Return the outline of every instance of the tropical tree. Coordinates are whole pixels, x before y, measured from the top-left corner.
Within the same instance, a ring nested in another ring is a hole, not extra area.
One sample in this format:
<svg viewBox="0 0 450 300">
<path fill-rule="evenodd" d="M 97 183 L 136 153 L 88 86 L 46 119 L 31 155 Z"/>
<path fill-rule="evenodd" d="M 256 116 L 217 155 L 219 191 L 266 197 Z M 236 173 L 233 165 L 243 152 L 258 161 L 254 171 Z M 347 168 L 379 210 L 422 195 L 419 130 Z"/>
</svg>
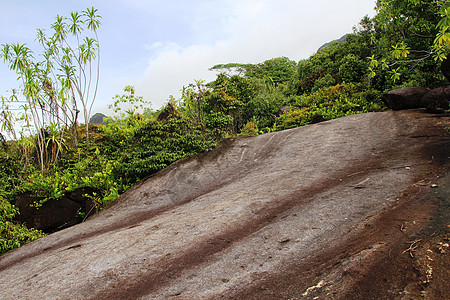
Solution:
<svg viewBox="0 0 450 300">
<path fill-rule="evenodd" d="M 113 97 L 114 103 L 109 105 L 108 104 L 108 108 L 113 110 L 115 114 L 115 121 L 124 120 L 132 116 L 136 113 L 150 107 L 150 103 L 144 100 L 142 96 L 136 96 L 135 91 L 135 87 L 131 85 L 127 85 L 123 90 L 125 92 L 121 95 L 116 95 Z"/>
<path fill-rule="evenodd" d="M 402 81 L 407 82 L 412 80 L 418 84 L 428 86 L 438 82 L 438 71 L 439 63 L 446 58 L 450 48 L 450 2 L 438 0 L 378 0 L 376 4 L 377 15 L 373 19 L 373 33 L 371 39 L 372 43 L 380 50 L 373 56 L 369 56 L 369 69 L 372 77 L 384 72 L 394 81 L 398 81 L 403 77 Z M 414 77 L 418 78 L 417 73 L 411 71 L 418 68 L 422 71 L 419 80 L 408 77 L 407 73 L 412 73 Z"/>
<path fill-rule="evenodd" d="M 42 49 L 41 54 L 36 57 L 33 51 L 25 44 L 15 43 L 2 45 L 0 55 L 11 70 L 17 73 L 20 84 L 20 92 L 24 98 L 23 111 L 20 118 L 36 137 L 36 146 L 38 154 L 38 159 L 41 170 L 49 163 L 56 161 L 67 129 L 71 127 L 76 141 L 76 130 L 79 111 L 78 107 L 82 106 L 86 127 L 86 143 L 89 144 L 89 137 L 88 122 L 97 93 L 100 73 L 100 50 L 97 32 L 100 25 L 99 17 L 95 8 L 89 8 L 79 13 L 73 11 L 69 17 L 56 16 L 56 20 L 51 26 L 51 34 L 47 35 L 45 30 L 37 29 L 37 40 Z M 59 132 L 58 142 L 52 137 L 54 142 L 50 148 L 52 153 L 48 156 L 48 138 L 47 129 L 50 125 L 50 130 Z M 18 95 L 14 92 L 11 98 L 2 97 L 3 103 L 6 98 L 11 105 L 20 100 Z M 4 112 L 7 106 L 3 105 Z"/>
<path fill-rule="evenodd" d="M 205 96 L 209 94 L 210 90 L 205 86 L 205 80 L 194 80 L 195 83 L 192 83 L 187 86 L 183 87 L 182 92 L 181 106 L 180 108 L 184 115 L 193 120 L 198 124 L 204 126 L 204 113 L 202 107 Z"/>
<path fill-rule="evenodd" d="M 271 79 L 275 85 L 281 84 L 287 82 L 291 79 L 297 68 L 297 63 L 294 61 L 286 57 L 280 57 L 267 60 L 262 63 L 248 66 L 246 75 L 249 77 L 253 77 L 262 78 L 266 77 Z"/>
</svg>

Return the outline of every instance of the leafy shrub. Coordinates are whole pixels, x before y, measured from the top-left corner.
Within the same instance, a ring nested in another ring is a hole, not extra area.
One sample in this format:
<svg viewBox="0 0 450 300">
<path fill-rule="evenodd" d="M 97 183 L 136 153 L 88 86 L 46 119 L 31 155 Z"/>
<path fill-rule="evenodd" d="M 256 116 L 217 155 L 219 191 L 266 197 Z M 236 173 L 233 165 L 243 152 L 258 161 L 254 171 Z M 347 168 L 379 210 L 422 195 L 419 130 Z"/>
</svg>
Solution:
<svg viewBox="0 0 450 300">
<path fill-rule="evenodd" d="M 166 167 L 175 161 L 210 149 L 215 146 L 215 142 L 211 139 L 208 140 L 202 132 L 202 126 L 193 124 L 188 118 L 174 116 L 163 121 L 149 120 L 140 127 L 135 130 L 133 137 L 133 142 L 128 153 L 125 154 L 123 162 L 122 175 L 132 181 L 137 181 L 148 175 L 155 173 Z"/>
<path fill-rule="evenodd" d="M 251 121 L 249 122 L 248 122 L 242 130 L 241 133 L 241 135 L 250 136 L 258 135 L 258 129 L 255 123 Z"/>
<path fill-rule="evenodd" d="M 84 158 L 73 164 L 71 168 L 57 170 L 52 172 L 44 173 L 36 171 L 23 180 L 23 184 L 15 192 L 31 191 L 36 197 L 43 197 L 43 199 L 34 204 L 38 207 L 50 199 L 58 199 L 62 197 L 67 193 L 81 187 L 91 187 L 99 190 L 101 194 L 97 196 L 95 200 L 103 207 L 114 200 L 130 186 L 120 177 L 116 176 L 117 170 L 121 169 L 121 162 L 118 160 L 112 160 L 100 155 L 98 148 L 96 152 L 91 154 L 92 156 Z"/>
<path fill-rule="evenodd" d="M 214 112 L 216 113 L 212 113 L 206 114 L 204 118 L 206 127 L 215 139 L 220 139 L 224 137 L 228 131 L 232 131 L 233 120 L 233 116 L 227 115 L 221 112 Z"/>
<path fill-rule="evenodd" d="M 0 255 L 8 251 L 35 240 L 46 235 L 41 231 L 33 229 L 28 229 L 25 225 L 13 223 L 12 219 L 15 215 L 19 213 L 17 209 L 8 202 L 7 200 L 0 196 Z"/>
<path fill-rule="evenodd" d="M 276 120 L 276 116 L 280 107 L 284 105 L 286 101 L 286 97 L 276 90 L 272 91 L 264 91 L 262 92 L 246 104 L 244 112 L 244 120 L 247 122 L 253 122 L 260 128 L 270 127 L 274 124 Z"/>
<path fill-rule="evenodd" d="M 1 151 L 0 154 L 0 196 L 7 198 L 9 198 L 16 184 L 18 183 L 19 179 L 17 175 L 19 169 L 20 169 L 17 157 L 5 152 Z"/>
<path fill-rule="evenodd" d="M 282 115 L 279 119 L 279 124 L 276 130 L 281 130 L 309 124 L 316 118 L 320 117 L 320 119 L 329 120 L 354 114 L 380 110 L 384 108 L 381 102 L 379 92 L 371 90 L 365 90 L 361 92 L 356 85 L 339 85 L 323 88 L 307 96 L 299 96 L 295 104 L 300 107 Z"/>
<path fill-rule="evenodd" d="M 296 127 L 309 124 L 306 115 L 308 109 L 304 108 L 302 109 L 294 109 L 280 116 L 279 121 L 280 124 L 277 126 L 277 130 L 282 130 Z"/>
<path fill-rule="evenodd" d="M 315 92 L 325 87 L 328 87 L 336 84 L 336 82 L 332 75 L 330 74 L 326 74 L 326 75 L 316 80 L 313 87 L 311 91 L 314 92 Z"/>
<path fill-rule="evenodd" d="M 355 55 L 350 53 L 341 59 L 340 63 L 339 72 L 338 74 L 343 81 L 347 83 L 356 82 L 360 82 L 362 77 L 367 70 L 367 66 L 365 62 Z"/>
</svg>

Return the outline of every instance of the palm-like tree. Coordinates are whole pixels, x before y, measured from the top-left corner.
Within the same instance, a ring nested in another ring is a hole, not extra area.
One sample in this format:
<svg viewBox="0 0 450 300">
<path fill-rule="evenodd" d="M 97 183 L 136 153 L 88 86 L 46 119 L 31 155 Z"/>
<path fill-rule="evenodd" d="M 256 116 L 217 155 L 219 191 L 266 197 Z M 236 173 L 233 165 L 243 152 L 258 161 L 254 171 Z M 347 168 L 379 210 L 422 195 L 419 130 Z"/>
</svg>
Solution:
<svg viewBox="0 0 450 300">
<path fill-rule="evenodd" d="M 47 149 L 50 142 L 45 137 L 42 128 L 57 128 L 59 133 L 58 138 L 51 141 L 52 145 L 60 145 L 69 126 L 75 129 L 74 134 L 76 142 L 76 130 L 78 114 L 78 103 L 82 105 L 86 126 L 86 144 L 89 145 L 89 137 L 88 122 L 96 96 L 99 82 L 100 50 L 97 31 L 100 25 L 100 17 L 97 13 L 98 9 L 91 7 L 80 13 L 72 12 L 68 18 L 57 15 L 55 22 L 51 25 L 52 35 L 47 35 L 43 29 L 38 29 L 36 39 L 43 48 L 42 61 L 36 61 L 30 48 L 23 44 L 16 43 L 3 45 L 0 51 L 0 55 L 10 68 L 18 74 L 22 87 L 22 93 L 27 102 L 28 114 L 32 120 L 37 139 L 37 146 L 41 171 L 46 163 L 55 163 L 61 147 L 57 146 L 52 153 L 51 159 L 47 160 Z M 95 37 L 86 35 L 89 30 Z M 58 125 L 52 127 L 52 123 Z"/>
</svg>

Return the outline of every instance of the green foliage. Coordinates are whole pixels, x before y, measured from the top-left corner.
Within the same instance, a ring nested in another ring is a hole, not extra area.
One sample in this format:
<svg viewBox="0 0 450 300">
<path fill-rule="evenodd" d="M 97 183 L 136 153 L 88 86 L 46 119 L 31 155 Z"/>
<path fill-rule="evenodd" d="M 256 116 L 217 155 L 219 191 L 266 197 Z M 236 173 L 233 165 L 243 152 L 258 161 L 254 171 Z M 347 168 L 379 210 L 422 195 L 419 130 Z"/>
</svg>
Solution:
<svg viewBox="0 0 450 300">
<path fill-rule="evenodd" d="M 240 92 L 239 86 L 246 92 L 248 85 L 246 84 L 238 85 L 236 82 L 241 83 L 234 75 L 229 82 L 224 82 L 225 87 L 220 85 L 218 89 L 206 94 L 202 102 L 201 109 L 203 113 L 204 122 L 207 129 L 213 130 L 216 137 L 220 137 L 228 131 L 231 133 L 235 133 L 238 131 L 241 124 L 240 119 L 245 102 L 227 93 L 226 90 L 230 93 L 236 94 L 241 97 L 245 98 Z"/>
<path fill-rule="evenodd" d="M 20 181 L 19 176 L 20 166 L 18 160 L 17 155 L 12 154 L 12 155 L 4 151 L 0 151 L 0 197 L 11 198 L 16 185 Z"/>
<path fill-rule="evenodd" d="M 202 127 L 194 124 L 188 119 L 182 116 L 178 112 L 169 115 L 168 117 L 162 120 L 146 120 L 140 127 L 136 128 L 133 134 L 133 140 L 128 153 L 124 153 L 123 168 L 120 172 L 129 180 L 136 181 L 157 172 L 166 167 L 175 161 L 192 155 L 201 152 L 209 150 L 216 145 L 213 139 L 208 139 L 202 132 Z"/>
<path fill-rule="evenodd" d="M 256 95 L 253 99 L 246 104 L 243 117 L 244 121 L 249 122 L 254 122 L 258 128 L 262 128 L 271 127 L 276 121 L 276 116 L 280 107 L 283 106 L 287 99 L 283 94 L 276 90 L 274 91 L 262 91 Z"/>
<path fill-rule="evenodd" d="M 364 61 L 353 53 L 351 53 L 341 58 L 340 65 L 338 74 L 342 81 L 347 84 L 360 82 L 365 73 L 367 69 L 365 61 Z"/>
<path fill-rule="evenodd" d="M 249 102 L 254 95 L 254 90 L 253 81 L 247 78 L 235 75 L 229 78 L 222 74 L 219 74 L 215 81 L 214 81 L 207 85 L 212 88 L 214 92 L 223 92 L 222 96 L 228 100 L 234 99 L 243 103 Z M 212 109 L 207 107 L 208 103 L 205 100 L 205 110 L 210 110 L 217 111 L 217 109 Z"/>
<path fill-rule="evenodd" d="M 142 111 L 150 106 L 150 102 L 144 101 L 143 97 L 135 95 L 135 90 L 134 86 L 128 85 L 124 89 L 124 95 L 117 95 L 112 99 L 114 100 L 113 104 L 108 105 L 108 108 L 113 110 L 115 114 L 114 120 L 115 118 L 116 123 L 120 123 L 125 120 L 129 118 L 133 116 L 137 113 Z"/>
<path fill-rule="evenodd" d="M 100 207 L 104 207 L 115 199 L 129 187 L 126 182 L 116 175 L 117 172 L 122 166 L 120 161 L 108 159 L 97 150 L 96 153 L 91 153 L 92 156 L 84 158 L 75 163 L 71 168 L 66 169 L 62 169 L 44 174 L 40 172 L 35 172 L 31 174 L 24 179 L 22 185 L 17 190 L 17 192 L 28 191 L 32 191 L 34 196 L 43 198 L 35 204 L 37 208 L 50 199 L 58 199 L 62 197 L 66 194 L 80 187 L 93 187 L 100 191 L 95 200 L 99 203 Z"/>
<path fill-rule="evenodd" d="M 250 65 L 247 69 L 246 76 L 250 77 L 263 78 L 267 77 L 271 79 L 276 85 L 287 82 L 291 79 L 293 75 L 296 71 L 297 63 L 293 61 L 286 57 L 280 57 L 268 60 L 267 60 L 262 63 L 254 65 Z"/>
<path fill-rule="evenodd" d="M 293 109 L 286 113 L 281 115 L 279 119 L 279 123 L 276 128 L 278 130 L 282 130 L 290 128 L 293 128 L 310 124 L 313 117 L 314 116 L 310 113 L 308 108 L 295 108 L 297 109 Z"/>
<path fill-rule="evenodd" d="M 241 132 L 241 135 L 248 136 L 253 136 L 258 135 L 259 131 L 257 125 L 252 121 L 251 121 L 246 124 Z"/>
<path fill-rule="evenodd" d="M 373 19 L 370 28 L 372 45 L 376 46 L 375 56 L 379 61 L 384 60 L 383 69 L 389 68 L 386 79 L 392 83 L 404 85 L 408 82 L 419 82 L 428 87 L 435 87 L 443 84 L 443 80 L 438 71 L 439 65 L 435 61 L 442 61 L 450 49 L 450 37 L 447 24 L 446 9 L 450 7 L 450 3 L 446 1 L 387 0 L 377 0 L 377 14 Z M 372 79 L 377 74 L 382 72 L 373 63 L 370 67 Z M 419 69 L 421 74 L 414 73 L 414 77 L 410 73 L 412 69 Z M 373 62 L 373 56 L 369 59 Z"/>
<path fill-rule="evenodd" d="M 76 166 L 74 169 L 75 173 L 82 182 L 78 182 L 78 187 L 86 186 L 95 188 L 100 191 L 100 193 L 95 200 L 99 204 L 101 208 L 105 207 L 110 203 L 117 199 L 119 195 L 128 189 L 132 184 L 119 176 L 118 172 L 123 166 L 122 161 L 108 159 L 100 155 L 96 163 L 92 163 L 87 159 L 79 163 L 82 166 Z"/>
<path fill-rule="evenodd" d="M 373 90 L 368 90 L 361 91 L 356 85 L 338 85 L 323 88 L 307 96 L 302 96 L 297 98 L 296 105 L 299 107 L 290 111 L 280 116 L 279 121 L 279 125 L 277 125 L 277 130 L 281 130 L 285 129 L 309 124 L 318 118 L 321 120 L 329 120 L 349 115 L 383 109 L 383 105 L 381 102 L 381 94 Z"/>
<path fill-rule="evenodd" d="M 234 75 L 242 76 L 246 76 L 245 75 L 250 65 L 249 64 L 233 63 L 229 63 L 225 64 L 219 64 L 214 66 L 209 69 L 211 71 L 217 71 L 220 73 L 218 74 L 223 74 L 226 76 L 230 77 Z"/>
<path fill-rule="evenodd" d="M 35 240 L 46 235 L 42 232 L 34 229 L 28 229 L 25 225 L 17 224 L 12 221 L 12 218 L 19 213 L 18 210 L 2 197 L 0 195 L 0 255 L 8 251 Z"/>
<path fill-rule="evenodd" d="M 216 65 L 208 70 L 212 70 L 219 71 L 222 76 L 231 78 L 235 76 L 245 78 L 270 78 L 276 85 L 290 81 L 293 75 L 296 71 L 297 63 L 286 57 L 279 57 L 264 61 L 263 63 L 255 64 L 246 64 L 236 63 L 220 64 Z"/>
<path fill-rule="evenodd" d="M 182 98 L 180 101 L 181 106 L 180 110 L 184 115 L 184 116 L 193 120 L 198 124 L 203 124 L 204 120 L 203 121 L 204 111 L 203 104 L 205 96 L 211 91 L 206 88 L 203 80 L 195 80 L 195 84 L 191 84 L 186 87 L 183 87 L 182 92 Z"/>
<path fill-rule="evenodd" d="M 64 135 L 70 134 L 69 127 L 76 128 L 79 111 L 77 107 L 81 106 L 85 120 L 89 120 L 93 103 L 95 101 L 99 79 L 99 56 L 100 52 L 97 35 L 97 30 L 100 25 L 99 17 L 95 8 L 89 8 L 80 13 L 72 12 L 70 17 L 57 16 L 55 21 L 51 26 L 51 35 L 47 36 L 46 31 L 42 29 L 37 29 L 37 39 L 42 51 L 39 55 L 35 55 L 27 45 L 18 43 L 3 44 L 0 52 L 0 56 L 11 70 L 15 72 L 21 85 L 19 90 L 25 104 L 18 106 L 18 92 L 14 90 L 10 98 L 2 97 L 2 110 L 21 109 L 21 114 L 14 119 L 9 116 L 3 119 L 2 129 L 7 129 L 12 136 L 16 137 L 12 123 L 19 122 L 22 128 L 21 135 L 35 135 L 36 139 L 35 146 L 40 169 L 42 172 L 57 161 L 63 147 Z M 86 144 L 89 140 L 88 124 L 86 121 Z M 45 133 L 50 132 L 50 140 Z"/>
<path fill-rule="evenodd" d="M 402 42 L 394 46 L 392 46 L 393 50 L 391 52 L 392 57 L 396 59 L 403 59 L 407 58 L 410 53 L 410 49 L 404 41 L 402 41 Z"/>
<path fill-rule="evenodd" d="M 334 78 L 329 74 L 326 74 L 326 75 L 314 81 L 314 84 L 311 90 L 312 94 L 313 93 L 325 87 L 328 87 L 336 84 L 336 82 Z"/>
<path fill-rule="evenodd" d="M 220 139 L 226 136 L 228 132 L 232 132 L 233 118 L 232 116 L 224 114 L 225 113 L 218 111 L 220 112 L 214 112 L 210 113 L 205 116 L 205 123 L 207 128 L 212 135 L 215 139 Z"/>
</svg>

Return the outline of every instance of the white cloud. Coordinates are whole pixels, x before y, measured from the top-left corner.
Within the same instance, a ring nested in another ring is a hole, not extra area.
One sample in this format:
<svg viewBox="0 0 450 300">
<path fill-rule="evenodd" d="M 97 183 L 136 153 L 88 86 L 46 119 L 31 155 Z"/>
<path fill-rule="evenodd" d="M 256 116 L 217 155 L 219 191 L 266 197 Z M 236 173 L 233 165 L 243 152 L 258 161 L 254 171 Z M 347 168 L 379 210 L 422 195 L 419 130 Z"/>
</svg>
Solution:
<svg viewBox="0 0 450 300">
<path fill-rule="evenodd" d="M 219 63 L 239 62 L 244 63 L 257 63 L 275 57 L 286 56 L 296 61 L 308 57 L 322 44 L 351 31 L 353 26 L 367 13 L 373 13 L 372 9 L 376 0 L 350 0 L 346 1 L 324 0 L 305 1 L 301 0 L 136 0 L 119 0 L 103 1 L 73 0 L 63 1 L 50 0 L 38 4 L 34 1 L 26 0 L 18 2 L 9 2 L 1 12 L 3 28 L 0 32 L 1 44 L 13 41 L 34 42 L 35 28 L 43 27 L 47 28 L 57 14 L 67 15 L 68 11 L 84 9 L 94 4 L 102 17 L 102 26 L 99 33 L 102 50 L 101 84 L 94 111 L 104 111 L 114 95 L 121 94 L 124 87 L 129 84 L 136 86 L 136 93 L 153 103 L 152 108 L 159 108 L 171 94 L 178 98 L 183 85 L 191 84 L 194 79 L 214 80 L 216 73 L 207 69 Z M 0 94 L 4 94 L 6 89 L 11 87 L 9 80 L 13 81 L 16 77 L 4 66 L 0 66 L 0 73 L 4 81 L 0 84 Z"/>
<path fill-rule="evenodd" d="M 275 57 L 285 56 L 297 61 L 311 55 L 322 44 L 352 31 L 352 27 L 367 13 L 372 13 L 373 1 L 352 0 L 345 3 L 333 1 L 319 0 L 312 2 L 280 0 L 276 1 L 241 0 L 232 2 L 233 6 L 221 14 L 216 11 L 210 12 L 218 22 L 210 26 L 216 26 L 215 30 L 220 33 L 211 42 L 194 44 L 183 47 L 174 42 L 156 42 L 149 48 L 148 66 L 136 84 L 137 93 L 142 95 L 153 103 L 153 108 L 158 108 L 172 95 L 179 97 L 182 86 L 191 83 L 196 79 L 214 80 L 216 73 L 207 70 L 212 66 L 221 63 L 235 62 L 248 63 L 257 63 Z M 206 22 L 203 26 L 209 26 Z"/>
<path fill-rule="evenodd" d="M 156 42 L 150 45 L 146 44 L 145 46 L 144 44 L 144 49 L 149 50 L 153 50 L 158 49 L 164 46 L 165 45 L 161 42 Z"/>
<path fill-rule="evenodd" d="M 215 49 L 207 45 L 195 45 L 183 48 L 175 44 L 169 44 L 162 47 L 163 49 L 150 61 L 143 78 L 138 81 L 136 85 L 136 90 L 138 94 L 143 95 L 152 102 L 154 108 L 159 108 L 168 98 L 170 94 L 179 97 L 182 86 L 191 83 L 195 79 L 201 79 L 214 80 L 214 74 L 208 74 L 208 70 L 214 60 Z"/>
</svg>

